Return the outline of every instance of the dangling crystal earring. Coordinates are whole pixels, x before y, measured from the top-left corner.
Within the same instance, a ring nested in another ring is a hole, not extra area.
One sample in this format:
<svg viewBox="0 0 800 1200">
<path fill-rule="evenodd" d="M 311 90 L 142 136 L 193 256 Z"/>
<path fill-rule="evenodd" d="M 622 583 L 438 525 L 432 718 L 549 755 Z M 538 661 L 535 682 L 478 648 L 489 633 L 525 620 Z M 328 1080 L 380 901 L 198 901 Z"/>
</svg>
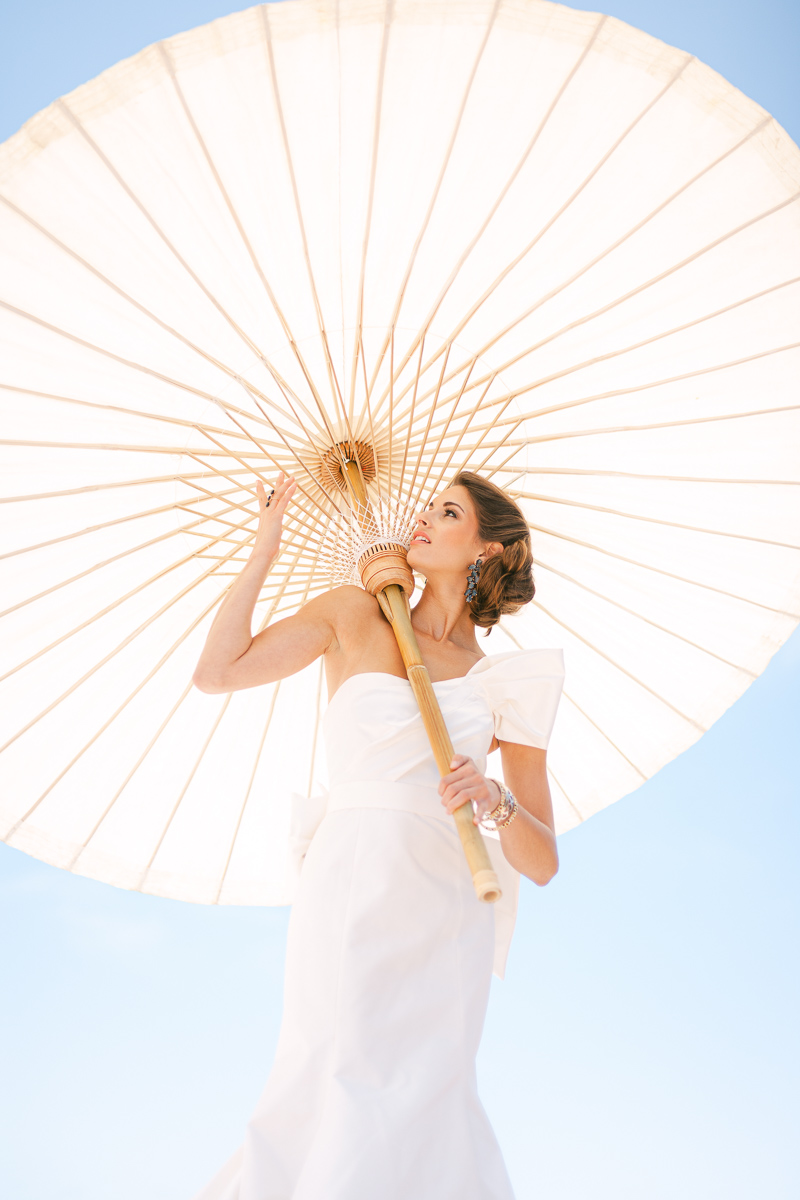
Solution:
<svg viewBox="0 0 800 1200">
<path fill-rule="evenodd" d="M 465 595 L 467 602 L 471 601 L 477 593 L 477 586 L 480 570 L 482 566 L 482 561 L 479 556 L 474 563 L 469 564 L 468 573 L 468 583 Z"/>
</svg>

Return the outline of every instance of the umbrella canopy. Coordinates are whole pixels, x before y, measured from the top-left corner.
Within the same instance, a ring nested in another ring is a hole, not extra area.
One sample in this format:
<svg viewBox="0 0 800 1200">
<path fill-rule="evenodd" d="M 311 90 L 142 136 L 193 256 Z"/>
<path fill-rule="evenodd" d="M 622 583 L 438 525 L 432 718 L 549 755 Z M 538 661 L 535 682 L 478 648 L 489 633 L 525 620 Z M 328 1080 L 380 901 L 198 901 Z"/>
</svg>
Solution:
<svg viewBox="0 0 800 1200">
<path fill-rule="evenodd" d="M 285 849 L 290 791 L 308 792 L 323 775 L 321 664 L 280 683 L 223 697 L 200 694 L 189 682 L 216 605 L 246 558 L 258 525 L 254 479 L 292 470 L 300 485 L 282 549 L 256 609 L 256 627 L 289 613 L 351 568 L 341 542 L 340 446 L 357 451 L 375 509 L 395 534 L 418 505 L 463 467 L 491 477 L 518 498 L 531 524 L 538 598 L 492 633 L 485 651 L 563 645 L 568 680 L 549 756 L 558 831 L 564 831 L 632 790 L 699 737 L 746 688 L 797 624 L 800 607 L 800 151 L 770 116 L 696 59 L 610 18 L 536 0 L 290 0 L 236 14 L 142 51 L 38 114 L 0 149 L 0 391 L 3 469 L 0 833 L 10 844 L 56 865 L 121 886 L 204 903 L 282 903 L 288 895 Z"/>
</svg>

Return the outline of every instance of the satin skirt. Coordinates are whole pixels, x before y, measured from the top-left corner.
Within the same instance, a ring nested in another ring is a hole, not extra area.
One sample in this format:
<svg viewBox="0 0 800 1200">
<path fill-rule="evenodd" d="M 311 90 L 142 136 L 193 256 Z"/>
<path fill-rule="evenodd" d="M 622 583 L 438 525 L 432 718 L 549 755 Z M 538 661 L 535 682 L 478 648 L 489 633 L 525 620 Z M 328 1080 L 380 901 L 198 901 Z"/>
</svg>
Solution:
<svg viewBox="0 0 800 1200">
<path fill-rule="evenodd" d="M 282 1025 L 273 1069 L 246 1131 L 243 1145 L 196 1200 L 514 1200 L 500 1149 L 477 1094 L 475 1062 L 487 1006 L 494 951 L 494 910 L 476 900 L 457 834 L 434 789 L 382 783 L 331 789 L 327 811 L 306 854 L 289 926 Z"/>
</svg>

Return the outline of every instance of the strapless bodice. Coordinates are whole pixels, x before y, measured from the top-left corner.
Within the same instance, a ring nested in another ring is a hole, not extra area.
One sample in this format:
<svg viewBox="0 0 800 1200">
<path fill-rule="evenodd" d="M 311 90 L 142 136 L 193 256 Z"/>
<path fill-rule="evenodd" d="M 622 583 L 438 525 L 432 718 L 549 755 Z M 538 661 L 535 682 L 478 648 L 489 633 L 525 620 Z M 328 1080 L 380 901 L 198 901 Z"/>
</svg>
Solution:
<svg viewBox="0 0 800 1200">
<path fill-rule="evenodd" d="M 396 782 L 437 788 L 439 777 L 417 704 L 407 680 L 381 671 L 352 675 L 337 689 L 323 717 L 330 790 L 353 783 L 371 781 Z M 465 676 L 436 682 L 433 686 L 456 752 L 472 758 L 482 772 L 493 736 L 501 740 L 546 748 L 561 691 L 564 670 L 562 651 L 546 649 L 514 652 L 482 658 Z"/>
</svg>

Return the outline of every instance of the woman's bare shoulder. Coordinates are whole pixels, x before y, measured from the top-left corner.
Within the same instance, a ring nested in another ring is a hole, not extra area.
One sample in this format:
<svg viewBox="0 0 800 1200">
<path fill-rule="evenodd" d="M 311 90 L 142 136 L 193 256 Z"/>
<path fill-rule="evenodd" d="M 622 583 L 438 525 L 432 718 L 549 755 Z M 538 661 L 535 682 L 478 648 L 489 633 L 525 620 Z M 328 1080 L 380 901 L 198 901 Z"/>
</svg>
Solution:
<svg viewBox="0 0 800 1200">
<path fill-rule="evenodd" d="M 363 589 L 355 585 L 340 585 L 321 594 L 310 603 L 335 626 L 370 621 L 380 617 L 380 608 L 376 599 Z"/>
</svg>

